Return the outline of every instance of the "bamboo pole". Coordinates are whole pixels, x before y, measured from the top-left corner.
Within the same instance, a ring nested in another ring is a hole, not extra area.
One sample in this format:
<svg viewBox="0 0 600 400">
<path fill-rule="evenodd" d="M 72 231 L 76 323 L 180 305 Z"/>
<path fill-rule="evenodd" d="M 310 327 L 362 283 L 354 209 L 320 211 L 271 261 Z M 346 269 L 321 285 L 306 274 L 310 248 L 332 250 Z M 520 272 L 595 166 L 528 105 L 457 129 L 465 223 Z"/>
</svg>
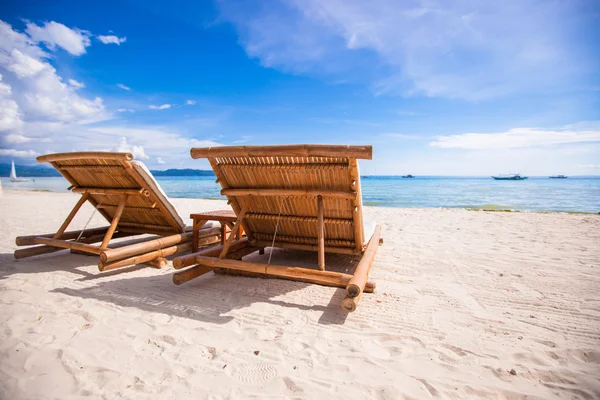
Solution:
<svg viewBox="0 0 600 400">
<path fill-rule="evenodd" d="M 95 254 L 99 254 L 101 250 L 98 246 L 94 246 L 78 242 L 71 242 L 62 240 L 46 238 L 42 237 L 34 238 L 34 244 L 42 244 L 50 246 L 55 247 L 66 249 L 73 249 L 84 252 L 89 253 Z"/>
<path fill-rule="evenodd" d="M 298 282 L 313 283 L 313 282 L 303 280 L 302 278 L 293 277 L 293 278 L 284 276 L 272 275 L 262 273 L 250 272 L 246 271 L 236 270 L 225 268 L 214 268 L 215 274 L 223 275 L 236 276 L 241 276 L 246 277 L 268 279 L 278 279 L 289 280 Z M 377 285 L 373 282 L 366 282 L 364 293 L 373 293 Z M 198 266 L 198 268 L 209 268 L 202 266 Z M 342 288 L 345 286 L 338 286 Z"/>
<path fill-rule="evenodd" d="M 100 248 L 103 249 L 108 248 L 108 245 L 118 225 L 121 216 L 127 203 L 128 197 L 127 195 L 122 195 L 118 208 L 116 210 L 108 230 L 101 244 Z"/>
<path fill-rule="evenodd" d="M 38 246 L 21 249 L 14 251 L 14 258 L 17 259 L 25 258 L 42 254 L 52 253 L 58 251 L 65 249 L 65 247 L 58 247 L 46 245 L 41 245 L 43 246 Z M 104 234 L 103 232 L 99 232 L 101 233 L 90 236 L 85 237 L 76 242 L 75 241 L 69 242 L 63 239 L 59 240 L 66 243 L 78 243 L 89 244 L 102 241 Z M 118 238 L 132 236 L 137 234 L 133 234 L 125 232 L 118 232 L 113 235 L 113 238 Z M 86 254 L 90 254 L 89 251 L 80 251 Z M 34 245 L 36 244 L 33 241 L 29 244 Z M 50 239 L 52 237 L 45 237 Z"/>
<path fill-rule="evenodd" d="M 59 153 L 44 155 L 37 157 L 36 160 L 41 163 L 46 162 L 64 161 L 71 160 L 96 159 L 111 160 L 132 160 L 134 156 L 130 153 L 108 152 L 70 152 L 68 153 Z"/>
<path fill-rule="evenodd" d="M 90 194 L 86 192 L 82 195 L 65 220 L 59 229 L 53 237 L 55 239 L 60 239 L 63 234 L 72 220 L 83 205 L 87 200 Z"/>
<path fill-rule="evenodd" d="M 87 188 L 77 187 L 72 189 L 72 192 L 77 193 L 88 193 L 92 195 L 135 195 L 133 196 L 139 195 L 143 196 L 148 197 L 150 193 L 148 190 L 143 188 L 139 189 L 128 189 L 106 188 Z"/>
<path fill-rule="evenodd" d="M 210 267 L 195 266 L 186 270 L 178 272 L 173 275 L 173 282 L 177 285 L 187 282 L 195 278 L 205 274 L 215 269 Z M 228 253 L 225 258 L 232 259 L 237 259 L 257 251 L 261 249 L 256 247 L 246 246 L 248 247 L 243 247 L 233 252 Z"/>
<path fill-rule="evenodd" d="M 354 226 L 354 236 L 355 246 L 357 253 L 361 253 L 363 249 L 364 237 L 362 210 L 362 202 L 360 182 L 360 175 L 358 163 L 357 159 L 349 159 L 349 172 L 350 180 L 355 184 L 350 186 L 356 190 L 357 195 L 353 202 L 354 210 L 353 214 Z"/>
<path fill-rule="evenodd" d="M 279 220 L 283 222 L 310 223 L 314 224 L 318 222 L 318 217 L 309 216 L 291 215 L 279 215 L 275 214 L 255 213 L 247 213 L 245 217 L 246 220 L 268 220 L 275 221 Z M 353 219 L 335 218 L 324 218 L 324 224 L 341 225 L 353 225 Z"/>
<path fill-rule="evenodd" d="M 270 247 L 287 248 L 299 250 L 303 250 L 316 252 L 320 249 L 318 245 L 296 243 L 277 241 L 273 242 L 265 240 L 255 240 L 251 242 L 253 246 L 262 247 Z M 347 247 L 331 246 L 325 246 L 325 252 L 328 253 L 353 254 L 357 254 L 354 248 Z"/>
<path fill-rule="evenodd" d="M 248 202 L 242 208 L 237 218 L 233 228 L 230 233 L 219 255 L 219 258 L 224 258 L 234 240 L 236 235 L 242 224 L 245 215 L 248 208 Z"/>
<path fill-rule="evenodd" d="M 217 257 L 220 253 L 223 248 L 223 245 L 219 245 L 217 246 L 213 246 L 195 253 L 175 258 L 173 261 L 173 267 L 176 269 L 180 269 L 196 264 L 195 260 L 196 256 L 200 255 L 210 257 Z M 231 244 L 230 249 L 232 252 L 250 245 L 247 238 L 243 238 L 243 239 L 235 241 Z"/>
<path fill-rule="evenodd" d="M 344 157 L 364 159 L 372 159 L 372 146 L 368 145 L 346 146 L 348 145 L 331 145 L 299 144 L 296 145 L 256 146 L 225 146 L 201 148 L 192 148 L 190 152 L 192 158 L 196 159 L 201 158 L 230 157 L 279 157 L 283 156 L 292 157 Z"/>
<path fill-rule="evenodd" d="M 158 258 L 163 258 L 181 252 L 191 250 L 191 242 L 185 242 L 187 243 L 182 243 L 169 247 L 143 254 L 107 263 L 100 262 L 98 265 L 99 270 L 104 272 L 110 270 L 127 266 L 135 265 L 149 262 Z"/>
<path fill-rule="evenodd" d="M 318 266 L 320 270 L 325 271 L 325 243 L 324 220 L 323 199 L 322 195 L 317 197 L 318 219 Z"/>
<path fill-rule="evenodd" d="M 173 274 L 172 280 L 175 285 L 180 285 L 198 277 L 207 273 L 213 270 L 213 267 L 195 266 L 193 267 Z"/>
<path fill-rule="evenodd" d="M 342 309 L 347 312 L 353 312 L 355 311 L 362 296 L 362 291 L 358 296 L 354 297 L 346 296 L 342 302 L 341 305 Z M 364 292 L 365 290 L 366 292 L 366 286 L 365 288 Z"/>
<path fill-rule="evenodd" d="M 364 253 L 362 258 L 356 268 L 352 278 L 349 282 L 346 289 L 349 296 L 353 298 L 358 297 L 364 289 L 364 286 L 366 282 L 378 248 L 381 234 L 381 226 L 377 225 Z"/>
<path fill-rule="evenodd" d="M 278 196 L 285 196 L 290 197 L 294 196 L 301 197 L 316 197 L 320 196 L 332 198 L 349 199 L 356 199 L 356 192 L 348 192 L 329 190 L 290 189 L 257 189 L 245 188 L 243 189 L 222 189 L 221 194 L 225 196 L 263 196 L 267 197 Z"/>
<path fill-rule="evenodd" d="M 202 266 L 216 268 L 225 268 L 269 275 L 291 278 L 305 282 L 328 286 L 341 287 L 346 287 L 352 276 L 347 274 L 330 271 L 321 271 L 305 268 L 298 267 L 278 266 L 268 264 L 252 262 L 223 259 L 219 259 L 202 256 L 196 256 L 196 263 Z"/>
<path fill-rule="evenodd" d="M 107 227 L 95 228 L 88 229 L 83 231 L 81 230 L 74 231 L 64 232 L 62 236 L 62 240 L 76 239 L 81 233 L 81 237 L 84 238 L 92 236 L 99 234 L 104 234 L 108 229 L 108 225 Z M 21 236 L 17 237 L 15 241 L 17 246 L 28 246 L 36 244 L 32 241 L 37 237 L 42 237 L 53 238 L 56 233 L 52 233 L 48 234 L 44 234 L 25 236 Z"/>
<path fill-rule="evenodd" d="M 160 269 L 165 267 L 168 263 L 168 261 L 167 259 L 163 257 L 160 257 L 154 260 L 150 261 L 149 261 L 143 264 L 150 266 Z"/>
<path fill-rule="evenodd" d="M 100 258 L 101 262 L 106 263 L 130 257 L 138 254 L 142 254 L 162 248 L 170 247 L 183 242 L 191 241 L 193 235 L 190 231 L 189 233 L 177 234 L 139 243 L 117 248 L 104 249 L 100 254 Z M 219 234 L 219 228 L 210 228 L 200 231 L 200 237 L 213 236 Z"/>
</svg>

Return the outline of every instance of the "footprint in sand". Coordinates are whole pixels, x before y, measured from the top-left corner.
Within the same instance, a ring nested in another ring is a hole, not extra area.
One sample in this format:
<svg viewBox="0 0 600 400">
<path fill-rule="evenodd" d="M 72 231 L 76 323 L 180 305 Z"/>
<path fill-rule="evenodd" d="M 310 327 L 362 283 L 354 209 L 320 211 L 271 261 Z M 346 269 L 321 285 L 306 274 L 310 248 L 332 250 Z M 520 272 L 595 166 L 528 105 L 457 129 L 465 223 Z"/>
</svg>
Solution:
<svg viewBox="0 0 600 400">
<path fill-rule="evenodd" d="M 276 368 L 269 364 L 241 364 L 236 366 L 232 366 L 231 370 L 228 369 L 228 373 L 236 380 L 243 383 L 252 384 L 263 384 L 269 381 L 278 375 Z"/>
</svg>

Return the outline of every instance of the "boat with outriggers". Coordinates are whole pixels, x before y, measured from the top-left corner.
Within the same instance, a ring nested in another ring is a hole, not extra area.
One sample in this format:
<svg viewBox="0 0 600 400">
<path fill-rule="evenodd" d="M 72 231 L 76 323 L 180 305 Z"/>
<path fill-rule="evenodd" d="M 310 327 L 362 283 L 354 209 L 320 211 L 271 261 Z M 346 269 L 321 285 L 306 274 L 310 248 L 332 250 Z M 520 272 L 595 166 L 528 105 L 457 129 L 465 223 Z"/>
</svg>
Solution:
<svg viewBox="0 0 600 400">
<path fill-rule="evenodd" d="M 493 179 L 496 180 L 506 180 L 517 181 L 529 179 L 525 176 L 521 176 L 520 174 L 509 174 L 507 175 L 492 176 Z"/>
</svg>

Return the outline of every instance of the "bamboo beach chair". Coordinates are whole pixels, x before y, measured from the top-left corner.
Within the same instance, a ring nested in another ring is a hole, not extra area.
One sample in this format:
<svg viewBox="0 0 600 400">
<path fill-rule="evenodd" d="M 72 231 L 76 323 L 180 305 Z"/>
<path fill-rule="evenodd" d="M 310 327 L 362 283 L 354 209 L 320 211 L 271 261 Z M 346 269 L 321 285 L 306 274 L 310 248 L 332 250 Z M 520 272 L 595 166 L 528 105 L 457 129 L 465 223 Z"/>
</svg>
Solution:
<svg viewBox="0 0 600 400">
<path fill-rule="evenodd" d="M 99 269 L 103 271 L 132 265 L 145 263 L 155 267 L 164 267 L 167 262 L 165 257 L 192 249 L 192 232 L 187 232 L 185 224 L 158 184 L 143 163 L 134 161 L 131 153 L 93 152 L 75 152 L 44 155 L 37 158 L 39 163 L 48 162 L 62 174 L 70 183 L 70 191 L 82 195 L 56 233 L 16 237 L 17 246 L 34 246 L 14 251 L 14 258 L 19 259 L 49 253 L 68 248 L 73 252 L 100 256 Z M 90 202 L 97 212 L 101 214 L 111 225 L 105 227 L 67 231 L 68 226 L 86 201 Z M 111 245 L 112 239 L 147 234 L 159 235 L 133 244 Z M 209 227 L 201 230 L 200 238 L 206 243 L 208 239 L 217 242 L 220 229 Z M 92 244 L 102 242 L 98 245 Z"/>
<path fill-rule="evenodd" d="M 194 266 L 173 275 L 174 284 L 181 284 L 215 269 L 221 269 L 243 275 L 258 274 L 318 284 L 345 288 L 348 294 L 341 304 L 343 309 L 350 312 L 355 310 L 363 292 L 373 292 L 375 285 L 367 280 L 381 237 L 381 227 L 373 224 L 365 227 L 363 223 L 360 178 L 357 159 L 372 159 L 372 146 L 292 145 L 278 146 L 244 146 L 197 148 L 190 149 L 192 158 L 208 158 L 222 188 L 221 194 L 226 196 L 237 217 L 232 233 L 223 245 L 215 246 L 196 253 L 175 258 L 172 263 L 176 269 Z M 242 261 L 242 257 L 256 251 L 264 252 L 266 246 L 314 251 L 318 253 L 318 269 L 289 267 Z M 326 270 L 326 253 L 337 253 L 362 255 L 353 275 Z M 239 240 L 233 239 L 240 226 L 247 236 Z"/>
</svg>

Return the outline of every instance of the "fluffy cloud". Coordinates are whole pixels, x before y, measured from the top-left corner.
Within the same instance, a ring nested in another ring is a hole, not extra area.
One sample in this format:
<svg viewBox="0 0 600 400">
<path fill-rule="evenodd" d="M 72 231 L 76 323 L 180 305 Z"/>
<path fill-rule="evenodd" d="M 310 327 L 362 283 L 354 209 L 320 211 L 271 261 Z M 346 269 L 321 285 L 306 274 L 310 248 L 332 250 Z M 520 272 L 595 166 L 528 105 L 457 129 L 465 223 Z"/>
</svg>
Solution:
<svg viewBox="0 0 600 400">
<path fill-rule="evenodd" d="M 481 150 L 506 149 L 533 147 L 567 144 L 589 142 L 600 142 L 600 124 L 596 123 L 589 123 L 580 125 L 568 126 L 555 130 L 548 130 L 533 128 L 517 128 L 511 129 L 505 132 L 495 133 L 468 133 L 455 135 L 441 136 L 437 137 L 430 145 L 434 147 L 452 149 Z"/>
<path fill-rule="evenodd" d="M 0 162 L 7 161 L 1 157 L 20 157 L 30 161 L 34 156 L 52 152 L 75 151 L 130 151 L 138 159 L 147 160 L 155 165 L 189 163 L 190 167 L 198 167 L 203 163 L 190 159 L 189 152 L 190 147 L 216 146 L 221 144 L 212 141 L 189 138 L 177 130 L 169 127 L 120 125 L 110 121 L 112 115 L 106 111 L 102 98 L 85 97 L 79 90 L 84 84 L 74 79 L 64 79 L 51 64 L 53 54 L 48 51 L 58 47 L 67 49 L 72 55 L 81 52 L 62 36 L 55 33 L 65 31 L 54 24 L 48 23 L 43 26 L 29 26 L 27 32 L 18 32 L 5 22 L 0 21 Z M 118 112 L 133 112 L 133 108 L 118 108 Z M 171 108 L 171 103 L 155 107 L 159 109 Z M 37 38 L 29 37 L 29 31 Z M 132 106 L 123 103 L 122 107 Z"/>
<path fill-rule="evenodd" d="M 149 105 L 148 107 L 149 109 L 158 110 L 162 110 L 171 108 L 174 105 L 170 104 L 163 104 L 161 105 Z"/>
<path fill-rule="evenodd" d="M 40 154 L 32 150 L 27 150 L 5 149 L 0 149 L 0 156 L 21 157 L 23 158 L 28 157 L 35 157 L 39 155 Z"/>
<path fill-rule="evenodd" d="M 107 44 L 114 44 L 119 45 L 122 43 L 126 42 L 126 37 L 119 38 L 119 37 L 112 35 L 98 35 L 97 37 L 102 43 Z"/>
<path fill-rule="evenodd" d="M 50 22 L 45 22 L 43 26 L 39 26 L 33 23 L 27 23 L 26 31 L 30 38 L 35 42 L 43 42 L 48 48 L 53 49 L 57 46 L 62 48 L 73 55 L 79 56 L 86 53 L 86 49 L 91 43 L 89 38 L 90 32 L 77 29 L 71 29 L 62 24 L 52 21 Z"/>
<path fill-rule="evenodd" d="M 131 88 L 123 84 L 120 83 L 116 85 L 117 87 L 126 91 L 131 91 Z"/>
<path fill-rule="evenodd" d="M 144 151 L 144 147 L 135 145 L 128 144 L 126 137 L 120 137 L 119 140 L 118 145 L 112 148 L 111 151 L 118 152 L 128 152 L 133 154 L 134 158 L 138 159 L 142 159 L 146 160 L 150 158 Z"/>
<path fill-rule="evenodd" d="M 196 101 L 194 100 L 187 100 L 186 103 L 186 105 L 195 105 L 196 103 Z"/>
<path fill-rule="evenodd" d="M 386 93 L 470 99 L 474 100 L 530 91 L 571 90 L 595 72 L 597 49 L 585 47 L 587 42 L 577 39 L 587 30 L 593 31 L 596 22 L 591 4 L 589 12 L 585 12 L 586 3 L 574 1 L 545 3 L 542 8 L 536 0 L 522 0 L 503 2 L 483 2 L 475 0 L 377 0 L 370 2 L 359 0 L 296 0 L 233 2 L 219 1 L 222 17 L 233 23 L 239 33 L 241 42 L 248 54 L 260 60 L 262 65 L 294 73 L 325 76 L 333 80 L 367 81 L 376 93 Z"/>
<path fill-rule="evenodd" d="M 79 82 L 73 79 L 69 79 L 68 81 L 71 86 L 76 89 L 80 89 L 85 87 L 85 84 L 81 82 Z"/>
<path fill-rule="evenodd" d="M 5 81 L 0 89 L 3 94 L 1 110 L 2 130 L 13 130 L 21 128 L 24 121 L 39 119 L 62 121 L 85 122 L 102 120 L 108 118 L 103 102 L 101 98 L 88 99 L 75 93 L 83 84 L 71 79 L 67 85 L 58 74 L 56 70 L 47 60 L 51 57 L 35 43 L 42 41 L 50 48 L 57 46 L 63 47 L 73 54 L 78 54 L 77 48 L 73 43 L 75 36 L 64 33 L 63 25 L 48 23 L 42 28 L 34 24 L 28 24 L 27 31 L 36 38 L 14 30 L 10 25 L 0 20 L 0 71 L 4 69 L 2 77 Z M 7 86 L 11 88 L 7 94 Z"/>
<path fill-rule="evenodd" d="M 13 134 L 9 134 L 4 137 L 4 141 L 9 144 L 19 144 L 26 143 L 34 141 L 47 143 L 51 143 L 51 139 L 47 138 L 32 138 L 24 136 L 20 134 L 12 133 Z"/>
</svg>

